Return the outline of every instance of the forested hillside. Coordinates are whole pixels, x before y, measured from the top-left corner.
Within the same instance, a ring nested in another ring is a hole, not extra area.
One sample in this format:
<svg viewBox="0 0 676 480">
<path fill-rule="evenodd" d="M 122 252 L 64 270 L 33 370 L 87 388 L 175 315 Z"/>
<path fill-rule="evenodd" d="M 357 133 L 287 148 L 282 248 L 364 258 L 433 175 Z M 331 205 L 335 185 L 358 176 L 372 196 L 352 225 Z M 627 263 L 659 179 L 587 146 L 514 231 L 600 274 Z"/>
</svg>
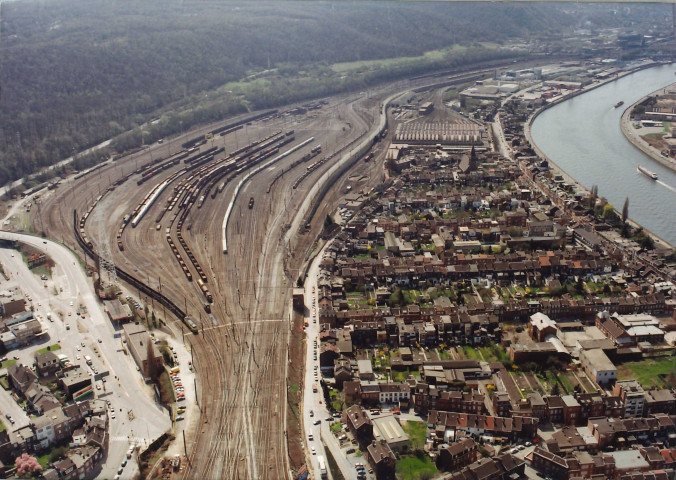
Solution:
<svg viewBox="0 0 676 480">
<path fill-rule="evenodd" d="M 0 127 L 0 184 L 19 177 L 179 107 L 204 105 L 205 92 L 212 92 L 210 106 L 161 121 L 168 134 L 176 131 L 176 125 L 168 126 L 168 121 L 179 122 L 182 129 L 245 109 L 266 107 L 314 93 L 327 94 L 333 88 L 357 88 L 362 78 L 335 75 L 327 66 L 336 62 L 420 55 L 427 51 L 459 44 L 469 47 L 475 42 L 492 42 L 494 49 L 468 48 L 459 61 L 465 62 L 501 55 L 498 45 L 521 36 L 553 34 L 576 24 L 576 14 L 552 5 L 376 3 L 249 2 L 145 0 L 141 2 L 114 0 L 21 0 L 2 3 Z M 302 81 L 294 87 L 282 88 L 283 83 L 265 84 L 258 94 L 246 96 L 223 96 L 214 102 L 214 89 L 270 68 L 278 76 Z M 127 141 L 138 141 L 143 133 L 138 131 L 138 140 L 127 134 Z M 372 75 L 370 81 L 383 80 Z"/>
</svg>

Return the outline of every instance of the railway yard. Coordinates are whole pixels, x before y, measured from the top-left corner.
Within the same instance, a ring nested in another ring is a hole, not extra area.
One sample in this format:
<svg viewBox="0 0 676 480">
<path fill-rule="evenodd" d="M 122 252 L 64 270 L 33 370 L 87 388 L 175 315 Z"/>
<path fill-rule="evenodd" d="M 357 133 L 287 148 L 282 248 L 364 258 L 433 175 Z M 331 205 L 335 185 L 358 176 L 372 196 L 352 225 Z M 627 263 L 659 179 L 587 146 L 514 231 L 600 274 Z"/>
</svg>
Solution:
<svg viewBox="0 0 676 480">
<path fill-rule="evenodd" d="M 176 338 L 185 335 L 185 342 L 194 353 L 200 418 L 188 427 L 188 456 L 184 478 L 279 478 L 280 472 L 289 472 L 285 432 L 287 347 L 290 330 L 290 291 L 314 238 L 306 234 L 291 235 L 285 244 L 281 241 L 307 193 L 331 163 L 322 159 L 344 153 L 345 146 L 365 135 L 374 118 L 379 100 L 351 97 L 315 105 L 311 116 L 274 112 L 206 137 L 193 133 L 109 163 L 89 173 L 75 175 L 41 198 L 34 224 L 53 238 L 59 238 L 75 248 L 74 233 L 81 238 L 75 251 L 92 250 L 101 257 L 102 271 L 112 271 L 111 263 L 126 274 L 131 275 L 171 301 L 171 308 L 149 299 L 137 285 L 128 290 L 153 306 L 158 317 L 166 319 Z M 322 206 L 312 220 L 320 227 L 328 210 Z M 114 281 L 114 275 L 102 273 L 103 282 Z M 191 145 L 189 140 L 197 137 L 203 145 Z M 331 192 L 341 192 L 340 181 Z M 181 324 L 183 314 L 193 319 Z M 128 280 L 120 271 L 118 278 Z"/>
<path fill-rule="evenodd" d="M 291 476 L 290 455 L 286 435 L 287 413 L 287 370 L 289 366 L 289 336 L 299 334 L 291 330 L 291 291 L 305 268 L 327 215 L 335 210 L 341 197 L 351 190 L 368 192 L 384 180 L 385 143 L 372 140 L 394 130 L 390 113 L 382 105 L 421 84 L 448 83 L 451 76 L 390 85 L 378 91 L 331 98 L 304 105 L 243 116 L 171 139 L 63 179 L 57 189 L 42 192 L 30 214 L 31 228 L 72 248 L 91 268 L 98 258 L 103 285 L 120 284 L 166 322 L 166 329 L 192 353 L 196 377 L 195 390 L 199 412 L 185 424 L 186 458 L 180 473 L 185 478 L 240 478 L 273 479 Z M 473 79 L 489 70 L 480 70 L 459 78 Z"/>
</svg>

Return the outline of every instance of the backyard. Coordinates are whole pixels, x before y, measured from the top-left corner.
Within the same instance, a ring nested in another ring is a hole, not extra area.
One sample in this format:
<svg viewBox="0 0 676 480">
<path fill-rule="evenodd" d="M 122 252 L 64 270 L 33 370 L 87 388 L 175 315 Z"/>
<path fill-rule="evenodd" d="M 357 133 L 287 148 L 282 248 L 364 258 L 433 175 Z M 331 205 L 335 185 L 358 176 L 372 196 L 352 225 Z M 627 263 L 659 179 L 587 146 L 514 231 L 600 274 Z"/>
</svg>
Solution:
<svg viewBox="0 0 676 480">
<path fill-rule="evenodd" d="M 669 357 L 653 358 L 634 362 L 626 362 L 618 366 L 618 380 L 631 379 L 636 379 L 645 388 L 655 387 L 662 388 L 672 388 L 676 387 L 676 356 Z"/>
<path fill-rule="evenodd" d="M 420 456 L 405 456 L 396 462 L 396 475 L 399 480 L 418 480 L 427 478 L 430 479 L 438 472 L 435 466 L 429 456 L 423 454 Z"/>
<path fill-rule="evenodd" d="M 402 427 L 410 439 L 411 449 L 415 450 L 418 449 L 422 449 L 424 446 L 426 438 L 427 426 L 424 422 L 412 421 L 406 421 L 402 423 Z"/>
</svg>

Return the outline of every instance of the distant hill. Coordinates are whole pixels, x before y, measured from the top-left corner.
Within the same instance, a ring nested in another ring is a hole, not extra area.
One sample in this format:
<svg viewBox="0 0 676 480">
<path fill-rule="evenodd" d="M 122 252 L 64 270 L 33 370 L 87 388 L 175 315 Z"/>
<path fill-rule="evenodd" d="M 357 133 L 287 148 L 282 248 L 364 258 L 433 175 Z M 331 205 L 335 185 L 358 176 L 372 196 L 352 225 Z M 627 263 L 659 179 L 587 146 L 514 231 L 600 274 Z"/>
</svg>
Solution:
<svg viewBox="0 0 676 480">
<path fill-rule="evenodd" d="M 325 71 L 331 63 L 419 55 L 433 49 L 481 41 L 499 44 L 514 38 L 557 33 L 576 24 L 576 13 L 551 4 L 447 4 L 339 2 L 250 2 L 145 0 L 138 2 L 115 0 L 25 0 L 2 3 L 0 127 L 0 185 L 129 129 L 174 108 L 203 101 L 205 92 L 270 68 L 289 76 L 313 77 L 305 72 Z M 181 129 L 210 118 L 286 100 L 278 89 L 257 103 L 245 98 L 225 98 L 209 116 L 184 118 Z"/>
</svg>

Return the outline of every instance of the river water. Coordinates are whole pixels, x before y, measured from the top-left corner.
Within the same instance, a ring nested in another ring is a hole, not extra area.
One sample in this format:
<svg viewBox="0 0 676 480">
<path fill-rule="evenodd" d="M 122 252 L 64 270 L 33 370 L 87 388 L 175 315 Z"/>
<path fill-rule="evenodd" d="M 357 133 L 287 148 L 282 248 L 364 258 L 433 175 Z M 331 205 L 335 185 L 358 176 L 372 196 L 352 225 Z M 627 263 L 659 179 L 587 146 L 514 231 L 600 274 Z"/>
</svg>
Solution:
<svg viewBox="0 0 676 480">
<path fill-rule="evenodd" d="M 599 195 L 608 199 L 617 209 L 621 210 L 626 197 L 629 196 L 629 217 L 670 243 L 676 246 L 676 173 L 658 163 L 635 148 L 624 136 L 620 127 L 620 118 L 625 108 L 652 92 L 676 82 L 676 64 L 670 64 L 642 70 L 568 100 L 541 113 L 532 124 L 531 132 L 534 142 L 552 161 L 587 188 L 598 184 Z M 637 171 L 638 164 L 658 174 L 659 180 L 655 182 Z M 614 105 L 622 99 L 625 103 L 623 107 L 615 109 Z"/>
</svg>

